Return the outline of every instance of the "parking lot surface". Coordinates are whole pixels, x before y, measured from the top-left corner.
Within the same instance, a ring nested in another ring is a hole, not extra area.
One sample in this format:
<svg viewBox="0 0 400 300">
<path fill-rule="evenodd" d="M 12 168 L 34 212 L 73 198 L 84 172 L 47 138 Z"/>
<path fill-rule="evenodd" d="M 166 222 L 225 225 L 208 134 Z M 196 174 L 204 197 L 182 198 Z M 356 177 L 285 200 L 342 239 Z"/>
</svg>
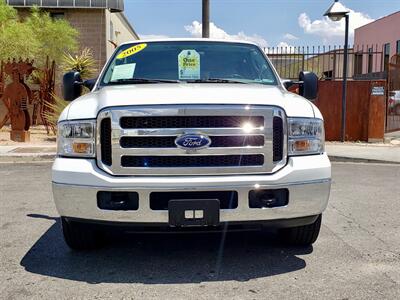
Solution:
<svg viewBox="0 0 400 300">
<path fill-rule="evenodd" d="M 117 234 L 105 248 L 89 252 L 72 252 L 65 244 L 62 238 L 59 219 L 52 200 L 50 178 L 50 163 L 27 164 L 0 164 L 0 299 L 63 299 L 67 298 L 88 299 L 296 299 L 304 298 L 325 299 L 399 299 L 400 290 L 400 165 L 372 164 L 334 163 L 332 191 L 329 206 L 323 217 L 323 224 L 319 238 L 312 248 L 292 248 L 281 245 L 273 232 L 265 233 L 258 232 L 230 233 L 223 239 L 221 234 Z"/>
</svg>

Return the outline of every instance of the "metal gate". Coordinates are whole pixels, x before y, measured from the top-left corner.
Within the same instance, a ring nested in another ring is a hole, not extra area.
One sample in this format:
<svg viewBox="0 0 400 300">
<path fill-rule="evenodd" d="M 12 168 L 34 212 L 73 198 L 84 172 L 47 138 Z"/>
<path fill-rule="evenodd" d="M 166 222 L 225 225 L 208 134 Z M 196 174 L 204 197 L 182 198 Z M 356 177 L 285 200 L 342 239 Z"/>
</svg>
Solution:
<svg viewBox="0 0 400 300">
<path fill-rule="evenodd" d="M 389 64 L 388 73 L 388 85 L 386 117 L 386 132 L 390 132 L 400 130 L 400 55 L 398 54 L 392 57 Z"/>
</svg>

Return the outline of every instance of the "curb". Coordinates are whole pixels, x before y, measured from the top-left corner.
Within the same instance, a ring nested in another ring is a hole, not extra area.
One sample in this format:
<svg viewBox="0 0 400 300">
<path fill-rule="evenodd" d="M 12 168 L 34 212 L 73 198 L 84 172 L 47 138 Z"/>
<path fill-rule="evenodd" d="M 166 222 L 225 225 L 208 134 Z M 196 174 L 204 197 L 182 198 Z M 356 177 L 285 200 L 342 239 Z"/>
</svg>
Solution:
<svg viewBox="0 0 400 300">
<path fill-rule="evenodd" d="M 351 162 L 368 163 L 372 163 L 391 164 L 400 164 L 400 162 L 394 161 L 378 160 L 374 159 L 360 158 L 347 157 L 339 156 L 328 156 L 331 162 Z"/>
<path fill-rule="evenodd" d="M 0 156 L 0 163 L 21 163 L 42 162 L 51 162 L 55 160 L 56 154 L 54 153 L 50 153 L 46 154 L 40 154 L 28 155 L 30 154 L 24 155 L 4 155 Z"/>
</svg>

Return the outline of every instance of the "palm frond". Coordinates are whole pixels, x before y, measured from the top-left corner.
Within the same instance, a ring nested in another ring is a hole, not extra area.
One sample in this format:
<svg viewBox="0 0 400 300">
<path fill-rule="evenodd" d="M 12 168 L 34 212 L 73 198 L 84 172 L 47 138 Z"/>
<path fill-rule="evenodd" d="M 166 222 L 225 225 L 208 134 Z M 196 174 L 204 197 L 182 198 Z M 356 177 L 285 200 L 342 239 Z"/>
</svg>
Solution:
<svg viewBox="0 0 400 300">
<path fill-rule="evenodd" d="M 58 119 L 60 115 L 65 108 L 69 103 L 69 102 L 53 94 L 52 96 L 54 100 L 54 102 L 50 102 L 46 101 L 44 103 L 45 108 L 44 113 L 44 117 L 48 123 L 52 125 L 56 128 L 57 126 Z"/>
<path fill-rule="evenodd" d="M 64 72 L 75 71 L 80 72 L 82 79 L 89 79 L 94 76 L 97 70 L 96 67 L 96 60 L 94 59 L 92 50 L 89 48 L 85 48 L 79 53 L 74 55 L 70 53 L 66 53 L 63 55 L 62 68 Z"/>
</svg>

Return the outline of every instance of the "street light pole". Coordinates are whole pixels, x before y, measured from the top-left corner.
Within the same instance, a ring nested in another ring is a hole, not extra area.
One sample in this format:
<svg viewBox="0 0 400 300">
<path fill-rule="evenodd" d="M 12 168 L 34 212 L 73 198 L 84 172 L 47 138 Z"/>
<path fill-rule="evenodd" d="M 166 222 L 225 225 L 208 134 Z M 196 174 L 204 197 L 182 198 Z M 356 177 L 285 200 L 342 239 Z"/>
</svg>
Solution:
<svg viewBox="0 0 400 300">
<path fill-rule="evenodd" d="M 202 0 L 202 37 L 205 38 L 209 38 L 210 33 L 209 30 L 209 21 L 210 9 L 209 0 Z"/>
<path fill-rule="evenodd" d="M 347 13 L 345 16 L 345 34 L 344 55 L 343 75 L 342 92 L 342 119 L 341 138 L 341 142 L 344 142 L 346 137 L 345 135 L 346 129 L 346 115 L 347 93 L 347 79 L 348 57 L 348 43 L 349 21 L 349 16 Z"/>
<path fill-rule="evenodd" d="M 343 64 L 342 92 L 342 111 L 341 142 L 345 142 L 346 126 L 346 104 L 347 82 L 348 55 L 348 44 L 349 22 L 349 15 L 350 11 L 339 2 L 339 0 L 334 0 L 334 2 L 325 13 L 324 16 L 327 16 L 331 20 L 335 22 L 339 21 L 345 17 L 345 41 L 343 55 L 344 55 Z"/>
</svg>

